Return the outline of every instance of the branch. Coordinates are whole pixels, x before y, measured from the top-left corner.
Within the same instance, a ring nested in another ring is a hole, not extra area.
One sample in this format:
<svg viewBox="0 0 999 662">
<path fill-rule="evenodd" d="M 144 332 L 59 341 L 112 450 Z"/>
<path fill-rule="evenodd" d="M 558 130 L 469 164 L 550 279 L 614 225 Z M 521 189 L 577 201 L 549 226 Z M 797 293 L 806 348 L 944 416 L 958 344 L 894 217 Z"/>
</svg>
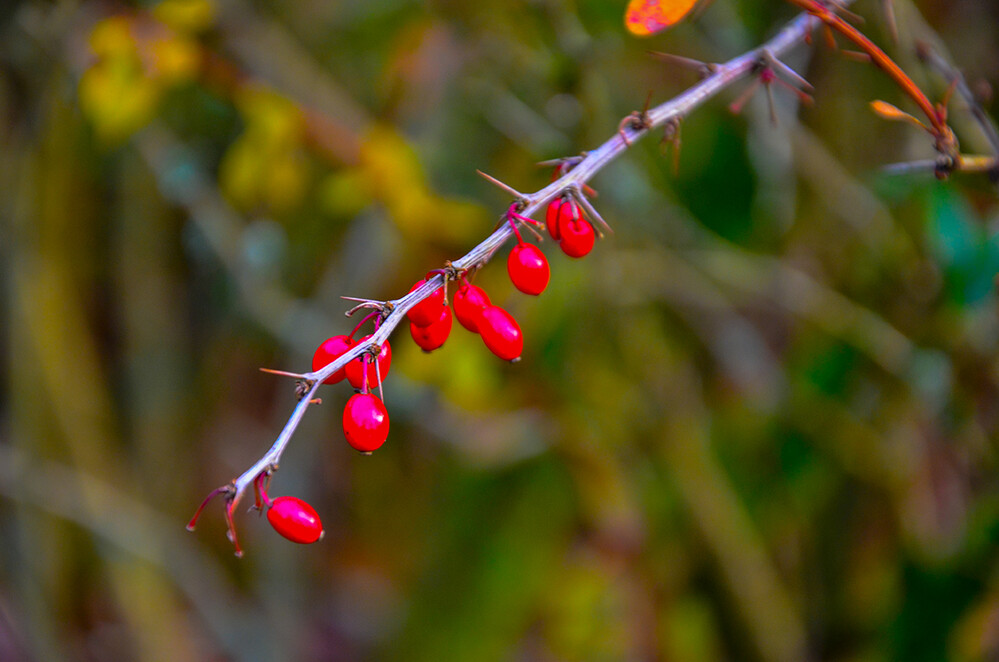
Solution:
<svg viewBox="0 0 999 662">
<path fill-rule="evenodd" d="M 552 183 L 534 193 L 521 195 L 515 202 L 520 214 L 528 217 L 541 210 L 546 203 L 566 192 L 583 191 L 588 181 L 637 141 L 657 128 L 676 123 L 713 97 L 736 82 L 755 73 L 766 52 L 777 57 L 805 40 L 816 24 L 810 14 L 803 13 L 783 28 L 777 35 L 757 49 L 747 52 L 725 63 L 712 66 L 710 75 L 677 96 L 643 113 L 643 121 L 639 123 L 625 123 L 603 144 L 579 158 L 573 158 L 575 165 Z M 360 343 L 318 371 L 302 373 L 301 398 L 271 448 L 253 465 L 218 492 L 226 495 L 226 514 L 229 525 L 229 535 L 236 548 L 237 556 L 241 554 L 231 516 L 246 491 L 263 472 L 273 471 L 324 380 L 364 353 L 380 347 L 389 337 L 411 308 L 445 284 L 443 275 L 439 274 L 428 279 L 424 285 L 399 299 L 383 302 L 386 313 L 379 327 L 366 342 Z M 450 263 L 446 271 L 455 274 L 474 270 L 485 264 L 513 233 L 511 225 L 503 222 L 494 232 L 464 256 Z M 853 0 L 842 0 L 841 7 L 850 4 Z"/>
<path fill-rule="evenodd" d="M 948 84 L 955 85 L 955 90 L 964 100 L 976 121 L 980 126 L 994 153 L 999 156 L 999 132 L 994 124 L 985 112 L 975 95 L 968 86 L 965 78 L 961 72 L 952 65 L 926 42 L 917 42 L 917 57 L 925 62 L 947 80 Z"/>
</svg>

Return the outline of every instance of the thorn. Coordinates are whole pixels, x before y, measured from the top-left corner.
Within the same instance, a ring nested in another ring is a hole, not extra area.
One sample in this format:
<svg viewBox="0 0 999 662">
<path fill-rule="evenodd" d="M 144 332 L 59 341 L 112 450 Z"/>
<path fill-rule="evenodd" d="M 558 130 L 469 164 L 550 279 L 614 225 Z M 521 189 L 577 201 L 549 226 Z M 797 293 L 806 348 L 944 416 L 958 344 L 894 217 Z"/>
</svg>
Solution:
<svg viewBox="0 0 999 662">
<path fill-rule="evenodd" d="M 790 80 L 793 85 L 799 88 L 810 92 L 814 91 L 814 87 L 809 82 L 809 81 L 799 74 L 792 68 L 775 57 L 768 49 L 764 49 L 761 57 L 777 74 L 781 75 Z"/>
<path fill-rule="evenodd" d="M 769 113 L 772 126 L 774 127 L 778 127 L 778 121 L 773 91 L 771 84 L 767 83 L 764 85 L 769 109 Z"/>
<path fill-rule="evenodd" d="M 823 30 L 827 45 L 831 50 L 836 51 L 838 50 L 838 45 L 835 39 L 835 36 L 831 28 L 827 25 L 823 23 Z"/>
<path fill-rule="evenodd" d="M 864 64 L 872 62 L 871 56 L 867 53 L 859 51 L 849 50 L 841 50 L 840 53 L 844 58 Z"/>
<path fill-rule="evenodd" d="M 955 91 L 960 81 L 956 76 L 951 81 L 942 98 L 939 103 L 938 114 L 942 111 L 942 115 L 940 118 L 942 122 L 946 122 L 946 112 Z"/>
<path fill-rule="evenodd" d="M 575 155 L 577 156 L 564 157 L 538 162 L 536 165 L 540 167 L 567 167 L 570 169 L 582 161 L 586 157 L 583 155 Z"/>
<path fill-rule="evenodd" d="M 646 51 L 649 55 L 688 70 L 694 71 L 701 79 L 706 78 L 714 73 L 717 69 L 717 65 L 690 58 L 663 52 L 655 51 Z"/>
<path fill-rule="evenodd" d="M 515 189 L 486 173 L 480 170 L 475 171 L 481 176 L 498 187 L 514 196 L 517 200 L 523 200 L 526 196 Z"/>
<path fill-rule="evenodd" d="M 672 148 L 672 168 L 674 177 L 677 176 L 679 168 L 679 160 L 681 145 L 681 118 L 678 116 L 672 118 L 665 123 L 664 128 L 663 137 L 660 143 L 660 147 L 665 157 L 666 150 L 662 149 L 663 143 L 668 145 L 667 149 Z"/>
<path fill-rule="evenodd" d="M 849 22 L 864 25 L 866 21 L 864 17 L 850 11 L 843 6 L 837 4 L 834 8 L 834 12 Z"/>
<path fill-rule="evenodd" d="M 592 205 L 586 197 L 582 194 L 578 188 L 571 188 L 570 193 L 576 200 L 590 219 L 596 222 L 605 229 L 608 233 L 613 234 L 613 230 Z"/>
<path fill-rule="evenodd" d="M 740 94 L 729 106 L 730 112 L 737 115 L 741 113 L 742 109 L 758 88 L 761 82 L 760 78 L 756 78 L 752 82 L 749 87 Z"/>
<path fill-rule="evenodd" d="M 893 42 L 897 44 L 899 40 L 897 24 L 892 0 L 882 0 L 882 9 L 888 26 L 888 30 L 892 38 Z"/>
<path fill-rule="evenodd" d="M 279 370 L 260 367 L 259 371 L 267 373 L 281 376 L 285 376 L 301 380 L 306 378 L 302 374 Z"/>
</svg>

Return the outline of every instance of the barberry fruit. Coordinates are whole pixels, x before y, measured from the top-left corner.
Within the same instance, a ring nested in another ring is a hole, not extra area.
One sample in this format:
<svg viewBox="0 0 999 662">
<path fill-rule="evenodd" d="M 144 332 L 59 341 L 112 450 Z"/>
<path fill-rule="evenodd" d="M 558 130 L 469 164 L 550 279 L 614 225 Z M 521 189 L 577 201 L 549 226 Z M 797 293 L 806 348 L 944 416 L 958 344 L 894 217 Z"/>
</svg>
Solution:
<svg viewBox="0 0 999 662">
<path fill-rule="evenodd" d="M 391 348 L 387 339 L 382 345 L 377 358 L 377 371 L 376 367 L 376 361 L 367 353 L 348 363 L 345 369 L 347 379 L 355 389 L 365 388 L 365 367 L 367 373 L 366 388 L 375 388 L 380 384 L 379 377 L 383 380 L 388 374 L 391 364 Z M 358 343 L 364 343 L 372 336 L 368 335 L 361 339 Z"/>
<path fill-rule="evenodd" d="M 510 361 L 516 360 L 520 357 L 523 347 L 523 339 L 521 330 L 515 319 L 505 310 L 498 306 L 492 305 L 483 309 L 478 326 L 479 331 L 485 344 L 490 351 L 502 359 Z"/>
<path fill-rule="evenodd" d="M 543 252 L 535 245 L 521 241 L 511 250 L 507 262 L 508 273 L 515 287 L 522 292 L 535 296 L 541 294 L 547 286 L 550 279 L 550 270 L 548 262 Z"/>
<path fill-rule="evenodd" d="M 593 228 L 587 220 L 580 216 L 575 218 L 562 218 L 559 224 L 561 240 L 560 247 L 566 255 L 575 258 L 583 257 L 592 250 L 595 240 L 595 233 Z"/>
<path fill-rule="evenodd" d="M 413 338 L 417 345 L 421 347 L 425 352 L 429 352 L 439 348 L 444 344 L 449 335 L 453 324 L 451 308 L 444 306 L 440 317 L 435 323 L 428 326 L 420 326 L 410 322 L 410 331 Z"/>
<path fill-rule="evenodd" d="M 357 450 L 364 453 L 369 453 L 380 447 L 386 440 L 389 430 L 389 419 L 387 411 L 381 400 L 373 394 L 368 393 L 354 394 L 348 401 L 343 414 L 343 430 L 348 443 Z"/>
<path fill-rule="evenodd" d="M 437 288 L 430 296 L 413 306 L 407 313 L 408 318 L 413 323 L 419 326 L 429 326 L 439 319 L 441 315 L 440 309 L 444 306 L 445 297 L 443 288 Z M 425 284 L 426 280 L 421 279 L 411 288 L 410 293 Z"/>
<path fill-rule="evenodd" d="M 464 282 L 455 292 L 453 298 L 454 313 L 461 325 L 473 333 L 478 333 L 478 323 L 483 309 L 491 304 L 488 296 L 482 288 Z"/>
<path fill-rule="evenodd" d="M 312 370 L 317 371 L 324 367 L 346 352 L 353 347 L 354 342 L 349 336 L 343 335 L 340 335 L 329 338 L 320 345 L 315 352 L 312 361 Z M 334 384 L 343 380 L 345 376 L 345 369 L 341 368 L 324 381 L 325 384 Z"/>
<path fill-rule="evenodd" d="M 563 199 L 562 197 L 557 197 L 549 202 L 546 211 L 546 223 L 547 229 L 552 239 L 559 241 L 559 231 L 558 227 L 559 223 L 560 211 L 564 204 L 571 204 L 571 201 Z"/>
<path fill-rule="evenodd" d="M 304 544 L 312 543 L 322 538 L 324 531 L 319 517 L 315 510 L 306 502 L 295 497 L 287 496 L 282 496 L 273 500 L 267 512 L 267 519 L 274 529 L 282 536 L 293 542 Z"/>
</svg>

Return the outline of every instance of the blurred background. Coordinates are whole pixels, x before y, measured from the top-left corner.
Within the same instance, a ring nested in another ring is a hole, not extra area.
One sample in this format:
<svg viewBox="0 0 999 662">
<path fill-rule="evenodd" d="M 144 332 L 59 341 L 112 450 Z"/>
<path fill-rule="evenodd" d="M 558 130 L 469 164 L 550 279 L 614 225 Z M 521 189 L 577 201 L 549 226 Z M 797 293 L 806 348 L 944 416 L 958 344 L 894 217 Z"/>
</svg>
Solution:
<svg viewBox="0 0 999 662">
<path fill-rule="evenodd" d="M 285 454 L 270 491 L 308 499 L 324 519 L 326 538 L 310 547 L 290 544 L 243 506 L 235 517 L 246 557 L 234 558 L 219 501 L 208 506 L 194 534 L 183 528 L 206 493 L 244 471 L 269 447 L 295 405 L 293 382 L 258 372 L 259 367 L 305 371 L 319 342 L 352 329 L 341 295 L 397 299 L 428 270 L 462 255 L 488 234 L 510 198 L 475 175 L 479 168 L 526 192 L 550 181 L 536 162 L 595 148 L 650 97 L 657 105 L 696 82 L 695 74 L 648 56 L 648 49 L 721 62 L 760 44 L 795 14 L 786 3 L 719 0 L 669 33 L 640 41 L 623 30 L 624 0 L 337 1 L 167 0 L 155 2 L 4 0 L 0 13 L 0 660 L 386 660 L 967 661 L 999 658 L 999 483 L 997 479 L 999 210 L 995 187 L 982 175 L 887 177 L 880 165 L 933 157 L 926 135 L 870 113 L 873 98 L 911 108 L 883 74 L 826 48 L 799 48 L 786 61 L 816 85 L 813 107 L 777 86 L 775 127 L 761 93 L 737 116 L 727 108 L 749 85 L 738 84 L 684 120 L 679 158 L 651 135 L 595 177 L 596 205 L 615 229 L 586 259 L 572 261 L 546 241 L 552 284 L 537 300 L 512 289 L 500 254 L 475 280 L 520 320 L 527 341 L 522 362 L 508 366 L 456 324 L 444 349 L 423 355 L 401 327 L 384 393 L 393 426 L 386 446 L 367 458 L 347 447 L 339 424 L 348 386 L 324 387 Z M 889 50 L 933 99 L 942 98 L 948 82 L 915 60 L 914 40 L 932 42 L 986 99 L 999 81 L 999 7 L 989 0 L 895 2 L 901 39 L 893 45 L 878 1 L 852 7 L 867 19 L 861 28 Z M 950 110 L 965 152 L 990 153 L 962 100 Z"/>
</svg>

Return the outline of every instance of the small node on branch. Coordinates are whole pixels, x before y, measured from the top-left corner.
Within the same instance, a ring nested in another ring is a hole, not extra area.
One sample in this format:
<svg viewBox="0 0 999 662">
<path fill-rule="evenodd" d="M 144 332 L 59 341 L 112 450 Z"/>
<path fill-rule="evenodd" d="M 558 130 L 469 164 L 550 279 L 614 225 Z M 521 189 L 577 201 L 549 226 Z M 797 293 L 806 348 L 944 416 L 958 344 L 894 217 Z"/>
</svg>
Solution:
<svg viewBox="0 0 999 662">
<path fill-rule="evenodd" d="M 625 144 L 630 148 L 631 144 L 626 132 L 626 128 L 637 132 L 651 129 L 653 124 L 648 114 L 648 109 L 650 105 L 652 94 L 650 90 L 642 110 L 633 112 L 624 118 L 619 125 L 618 132 Z"/>
<path fill-rule="evenodd" d="M 300 400 L 306 396 L 314 384 L 314 382 L 309 380 L 301 380 L 296 382 L 295 391 L 296 399 Z"/>
<path fill-rule="evenodd" d="M 757 67 L 757 76 L 750 85 L 729 107 L 732 114 L 739 114 L 747 102 L 762 85 L 766 93 L 771 123 L 776 126 L 778 121 L 773 93 L 771 85 L 775 83 L 792 92 L 796 95 L 801 103 L 812 104 L 813 98 L 803 89 L 811 90 L 815 89 L 810 83 L 791 68 L 775 58 L 768 50 L 764 49 L 761 53 Z M 792 80 L 793 84 L 778 77 L 779 73 Z M 804 88 L 800 89 L 794 85 Z"/>
<path fill-rule="evenodd" d="M 345 316 L 350 317 L 360 310 L 367 309 L 375 310 L 384 317 L 391 313 L 395 306 L 393 302 L 345 296 L 339 297 L 345 300 L 359 302 L 359 304 L 345 312 Z"/>
<path fill-rule="evenodd" d="M 517 210 L 517 206 L 515 202 L 507 211 L 503 219 L 510 224 L 513 231 L 518 240 L 522 241 L 517 225 L 517 222 L 533 234 L 537 239 L 539 243 L 543 241 L 543 236 L 532 226 L 541 225 L 540 222 L 520 214 Z"/>
</svg>

